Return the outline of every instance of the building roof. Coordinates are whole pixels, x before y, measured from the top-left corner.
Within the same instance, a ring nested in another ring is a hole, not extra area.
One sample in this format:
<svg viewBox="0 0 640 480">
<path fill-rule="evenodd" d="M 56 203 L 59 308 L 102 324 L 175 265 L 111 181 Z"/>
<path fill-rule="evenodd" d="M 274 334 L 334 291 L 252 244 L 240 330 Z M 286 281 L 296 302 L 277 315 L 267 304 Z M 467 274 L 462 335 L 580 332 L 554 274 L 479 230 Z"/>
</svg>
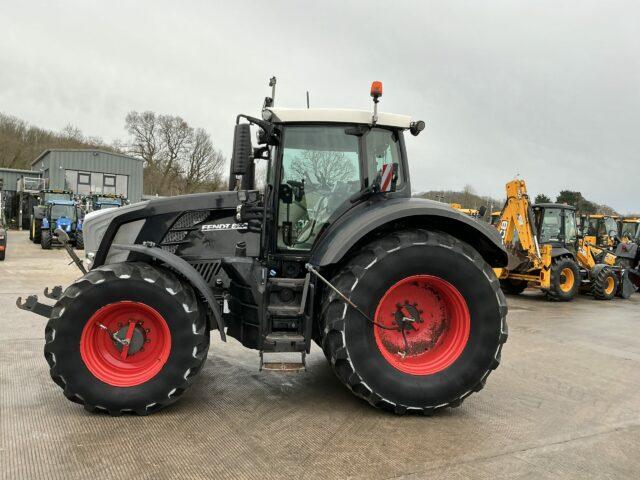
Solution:
<svg viewBox="0 0 640 480">
<path fill-rule="evenodd" d="M 4 167 L 0 167 L 0 171 L 15 173 L 19 173 L 30 174 L 36 176 L 40 176 L 41 174 L 40 172 L 31 170 L 21 169 L 8 168 Z"/>
<path fill-rule="evenodd" d="M 275 123 L 348 123 L 365 124 L 370 125 L 372 122 L 373 111 L 361 110 L 337 109 L 324 109 L 320 108 L 306 109 L 279 108 L 273 107 L 265 109 L 273 113 L 271 121 Z M 410 128 L 411 120 L 411 116 L 379 112 L 377 124 L 383 126 L 396 127 L 406 129 Z"/>
<path fill-rule="evenodd" d="M 100 149 L 47 149 L 42 152 L 38 157 L 31 162 L 31 167 L 40 160 L 50 152 L 88 152 L 101 153 L 111 155 L 118 156 L 138 161 L 143 161 L 142 159 L 119 153 Z"/>
</svg>

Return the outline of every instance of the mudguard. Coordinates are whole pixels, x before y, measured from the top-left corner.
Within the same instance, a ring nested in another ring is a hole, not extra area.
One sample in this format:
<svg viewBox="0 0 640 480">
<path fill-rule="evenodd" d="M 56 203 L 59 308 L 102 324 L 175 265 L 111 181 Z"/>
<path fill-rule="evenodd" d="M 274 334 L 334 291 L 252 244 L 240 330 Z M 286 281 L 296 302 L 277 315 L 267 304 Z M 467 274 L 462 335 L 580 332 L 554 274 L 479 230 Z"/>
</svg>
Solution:
<svg viewBox="0 0 640 480">
<path fill-rule="evenodd" d="M 187 278 L 194 288 L 196 288 L 203 296 L 209 305 L 213 313 L 222 341 L 226 341 L 225 324 L 217 301 L 213 295 L 207 283 L 197 271 L 187 262 L 183 259 L 171 253 L 156 247 L 136 244 L 132 245 L 112 244 L 111 248 L 119 250 L 127 250 L 139 253 L 160 260 L 173 268 Z"/>
<path fill-rule="evenodd" d="M 373 231 L 390 223 L 404 222 L 407 227 L 433 229 L 447 232 L 474 247 L 492 267 L 502 267 L 507 265 L 508 257 L 498 232 L 493 226 L 476 220 L 440 202 L 415 198 L 388 198 L 373 197 L 350 209 L 327 228 L 319 240 L 311 256 L 310 263 L 321 267 L 337 263 L 360 241 Z"/>
<path fill-rule="evenodd" d="M 551 253 L 552 258 L 555 258 L 561 256 L 570 256 L 575 259 L 575 254 L 567 249 L 563 247 L 552 246 L 552 255 Z"/>
</svg>

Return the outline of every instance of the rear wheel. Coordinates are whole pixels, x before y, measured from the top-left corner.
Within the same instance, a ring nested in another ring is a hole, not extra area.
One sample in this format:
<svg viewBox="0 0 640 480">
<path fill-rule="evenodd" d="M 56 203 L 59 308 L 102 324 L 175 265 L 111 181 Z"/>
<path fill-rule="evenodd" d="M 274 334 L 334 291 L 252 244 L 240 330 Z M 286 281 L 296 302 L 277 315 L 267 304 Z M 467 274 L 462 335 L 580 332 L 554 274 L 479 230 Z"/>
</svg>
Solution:
<svg viewBox="0 0 640 480">
<path fill-rule="evenodd" d="M 101 267 L 91 271 L 67 288 L 55 307 L 46 328 L 45 356 L 50 366 L 50 373 L 55 382 L 63 388 L 65 396 L 75 402 L 83 404 L 88 411 L 103 411 L 113 415 L 129 412 L 140 414 L 152 413 L 176 401 L 190 385 L 205 362 L 209 343 L 209 334 L 204 314 L 191 287 L 167 271 L 142 263 L 121 263 Z"/>
<path fill-rule="evenodd" d="M 341 291 L 346 293 L 376 324 L 371 323 L 331 291 L 324 297 L 322 312 L 323 337 L 322 346 L 338 378 L 357 395 L 376 407 L 400 413 L 415 411 L 429 414 L 440 408 L 458 406 L 467 396 L 483 387 L 489 373 L 498 366 L 502 345 L 507 339 L 506 317 L 507 305 L 495 274 L 476 251 L 466 244 L 445 233 L 420 230 L 409 230 L 389 235 L 366 246 L 351 259 L 331 282 Z"/>
<path fill-rule="evenodd" d="M 40 237 L 40 242 L 42 249 L 51 249 L 52 243 L 52 238 L 51 231 L 49 230 L 41 230 Z"/>
<path fill-rule="evenodd" d="M 573 259 L 569 257 L 559 257 L 553 259 L 551 267 L 551 284 L 550 289 L 546 292 L 549 299 L 559 301 L 571 301 L 579 291 L 581 280 L 579 267 Z"/>
<path fill-rule="evenodd" d="M 32 240 L 36 244 L 41 242 L 41 220 L 34 218 L 32 218 L 32 224 L 31 228 Z"/>
<path fill-rule="evenodd" d="M 593 279 L 592 293 L 596 299 L 603 300 L 612 300 L 618 290 L 618 279 L 614 271 L 607 267 L 603 267 L 598 270 Z"/>
</svg>

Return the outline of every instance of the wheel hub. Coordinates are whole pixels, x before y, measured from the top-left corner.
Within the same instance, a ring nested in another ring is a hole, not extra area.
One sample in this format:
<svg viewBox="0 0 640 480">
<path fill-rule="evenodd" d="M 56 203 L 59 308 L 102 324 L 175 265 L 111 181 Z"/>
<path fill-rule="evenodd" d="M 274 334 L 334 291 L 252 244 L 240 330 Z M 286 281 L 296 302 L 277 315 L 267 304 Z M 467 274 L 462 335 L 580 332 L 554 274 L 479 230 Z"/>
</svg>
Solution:
<svg viewBox="0 0 640 480">
<path fill-rule="evenodd" d="M 406 373 L 417 375 L 426 375 L 435 373 L 446 368 L 457 359 L 464 349 L 470 332 L 470 319 L 466 303 L 458 290 L 443 279 L 427 275 L 416 275 L 404 279 L 392 286 L 385 294 L 381 300 L 376 311 L 376 325 L 374 325 L 374 335 L 379 349 L 384 358 L 394 367 Z"/>
<path fill-rule="evenodd" d="M 115 347 L 121 352 L 122 352 L 124 348 L 128 346 L 126 354 L 130 356 L 142 351 L 144 351 L 144 344 L 150 341 L 147 337 L 147 332 L 142 327 L 142 322 L 132 322 L 134 326 L 130 338 L 128 337 L 129 331 L 129 326 L 123 326 L 114 334 L 120 339 L 125 341 L 125 344 L 118 342 L 114 339 L 113 339 Z"/>
<path fill-rule="evenodd" d="M 86 323 L 80 338 L 80 351 L 82 359 L 89 370 L 95 377 L 110 385 L 122 387 L 134 386 L 146 382 L 159 373 L 168 359 L 171 349 L 171 334 L 167 322 L 158 311 L 146 304 L 130 301 L 122 301 L 103 306 Z"/>
</svg>

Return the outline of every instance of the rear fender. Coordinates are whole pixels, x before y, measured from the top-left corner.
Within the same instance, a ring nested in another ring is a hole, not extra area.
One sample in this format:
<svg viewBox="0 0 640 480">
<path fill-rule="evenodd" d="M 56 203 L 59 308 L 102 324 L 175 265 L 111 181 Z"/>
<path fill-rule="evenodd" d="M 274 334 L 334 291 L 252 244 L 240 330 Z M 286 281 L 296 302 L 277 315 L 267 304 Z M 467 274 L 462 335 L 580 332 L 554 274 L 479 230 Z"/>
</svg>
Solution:
<svg viewBox="0 0 640 480">
<path fill-rule="evenodd" d="M 563 247 L 558 247 L 554 246 L 552 247 L 551 256 L 552 258 L 556 258 L 562 256 L 569 256 L 574 259 L 575 259 L 575 255 L 570 251 L 567 249 Z"/>
<path fill-rule="evenodd" d="M 132 245 L 112 244 L 111 248 L 118 250 L 133 251 L 161 261 L 169 265 L 185 277 L 191 284 L 206 300 L 212 312 L 221 336 L 222 341 L 226 341 L 225 324 L 217 301 L 213 295 L 207 283 L 197 271 L 187 262 L 183 259 L 171 253 L 156 247 L 141 245 Z"/>
<path fill-rule="evenodd" d="M 502 267 L 507 265 L 508 257 L 500 236 L 496 229 L 488 223 L 478 221 L 442 203 L 424 199 L 412 198 L 395 198 L 374 197 L 355 206 L 329 226 L 317 243 L 312 253 L 310 263 L 322 267 L 338 263 L 350 251 L 369 240 L 377 233 L 386 229 L 409 228 L 420 228 L 444 231 L 467 243 L 477 250 L 491 267 Z"/>
</svg>

